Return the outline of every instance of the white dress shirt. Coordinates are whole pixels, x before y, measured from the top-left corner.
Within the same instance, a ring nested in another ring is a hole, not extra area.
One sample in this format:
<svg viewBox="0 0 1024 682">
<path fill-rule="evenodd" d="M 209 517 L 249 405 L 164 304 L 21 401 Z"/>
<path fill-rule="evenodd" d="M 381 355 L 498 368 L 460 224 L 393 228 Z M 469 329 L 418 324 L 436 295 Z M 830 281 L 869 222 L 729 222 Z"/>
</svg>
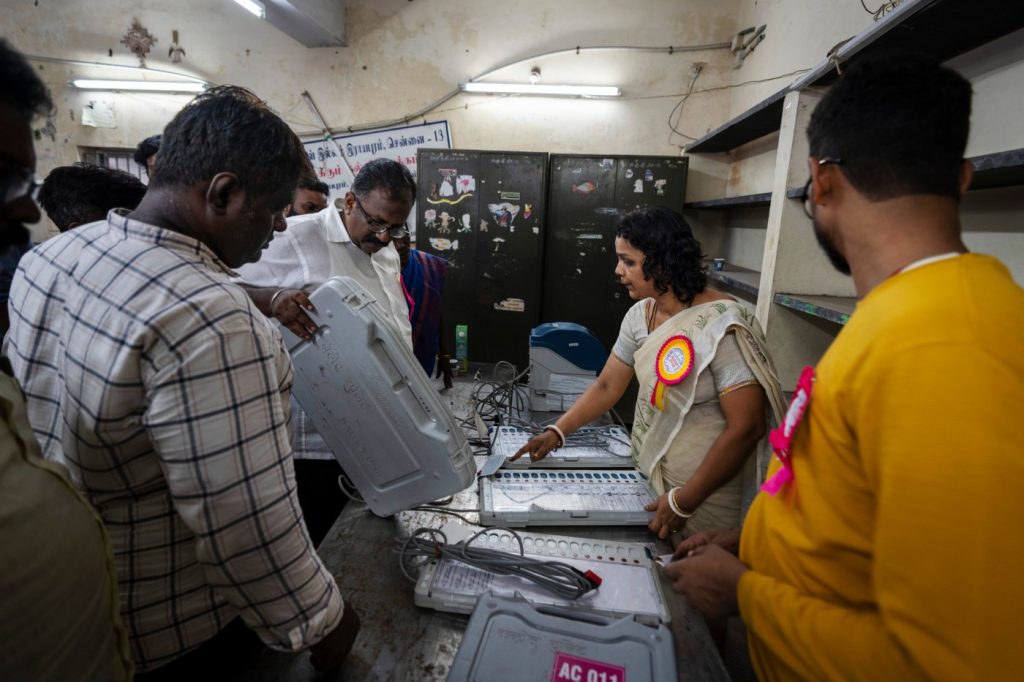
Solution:
<svg viewBox="0 0 1024 682">
<path fill-rule="evenodd" d="M 333 276 L 352 276 L 373 295 L 381 304 L 396 328 L 412 347 L 408 304 L 402 289 L 400 256 L 391 243 L 369 257 L 350 238 L 337 208 L 329 206 L 318 213 L 289 217 L 286 231 L 276 234 L 258 262 L 237 268 L 240 282 L 253 287 L 299 289 L 310 293 Z"/>
</svg>

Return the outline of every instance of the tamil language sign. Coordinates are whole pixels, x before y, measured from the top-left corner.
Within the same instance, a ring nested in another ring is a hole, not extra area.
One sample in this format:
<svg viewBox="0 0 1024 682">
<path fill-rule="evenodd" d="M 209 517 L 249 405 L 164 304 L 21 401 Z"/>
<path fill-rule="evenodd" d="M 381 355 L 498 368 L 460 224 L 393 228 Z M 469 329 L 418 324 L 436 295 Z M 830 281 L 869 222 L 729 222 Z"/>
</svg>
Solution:
<svg viewBox="0 0 1024 682">
<path fill-rule="evenodd" d="M 354 134 L 333 136 L 333 143 L 322 138 L 304 141 L 304 145 L 308 156 L 319 178 L 331 188 L 331 200 L 343 196 L 348 191 L 354 176 L 366 162 L 376 158 L 389 158 L 406 165 L 415 178 L 416 170 L 417 148 L 452 148 L 447 120 L 399 127 L 375 130 Z"/>
</svg>

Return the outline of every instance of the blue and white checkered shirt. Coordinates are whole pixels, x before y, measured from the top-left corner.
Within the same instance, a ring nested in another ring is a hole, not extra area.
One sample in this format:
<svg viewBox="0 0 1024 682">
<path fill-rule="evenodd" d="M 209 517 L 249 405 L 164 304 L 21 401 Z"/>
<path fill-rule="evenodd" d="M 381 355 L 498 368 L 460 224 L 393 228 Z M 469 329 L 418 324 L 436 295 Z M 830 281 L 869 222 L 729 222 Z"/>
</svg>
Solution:
<svg viewBox="0 0 1024 682">
<path fill-rule="evenodd" d="M 295 651 L 318 641 L 338 624 L 344 607 L 334 580 L 315 553 L 301 520 L 287 428 L 292 373 L 289 359 L 276 329 L 229 278 L 233 274 L 207 247 L 195 239 L 111 213 L 106 220 L 58 236 L 25 255 L 17 273 L 11 299 L 12 329 L 6 350 L 26 388 L 30 419 L 45 448 L 63 450 L 70 472 L 102 516 L 114 546 L 124 621 L 129 631 L 138 670 L 156 669 L 210 638 L 237 614 L 271 647 Z"/>
</svg>

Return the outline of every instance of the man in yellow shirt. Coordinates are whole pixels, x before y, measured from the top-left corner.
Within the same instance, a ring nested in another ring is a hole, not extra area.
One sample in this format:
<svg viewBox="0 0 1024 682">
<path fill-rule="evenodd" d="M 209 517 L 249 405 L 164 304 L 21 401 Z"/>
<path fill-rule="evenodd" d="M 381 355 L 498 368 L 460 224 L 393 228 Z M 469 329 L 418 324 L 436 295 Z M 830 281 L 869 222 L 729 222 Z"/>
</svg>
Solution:
<svg viewBox="0 0 1024 682">
<path fill-rule="evenodd" d="M 760 679 L 836 680 L 1009 679 L 1024 670 L 1024 610 L 1024 535 L 1017 526 L 1024 517 L 1024 467 L 1020 429 L 1024 396 L 1024 293 L 997 259 L 968 253 L 959 233 L 958 198 L 969 185 L 973 166 L 963 160 L 969 125 L 971 88 L 963 78 L 926 57 L 889 55 L 885 60 L 853 64 L 818 104 L 808 130 L 811 159 L 807 201 L 816 236 L 834 266 L 853 277 L 860 302 L 854 315 L 816 367 L 807 408 L 788 445 L 788 470 L 777 457 L 769 471 L 779 489 L 758 496 L 743 526 L 739 559 L 723 549 L 736 535 L 710 534 L 684 542 L 667 571 L 675 588 L 709 616 L 739 612 L 747 625 L 752 662 Z"/>
</svg>

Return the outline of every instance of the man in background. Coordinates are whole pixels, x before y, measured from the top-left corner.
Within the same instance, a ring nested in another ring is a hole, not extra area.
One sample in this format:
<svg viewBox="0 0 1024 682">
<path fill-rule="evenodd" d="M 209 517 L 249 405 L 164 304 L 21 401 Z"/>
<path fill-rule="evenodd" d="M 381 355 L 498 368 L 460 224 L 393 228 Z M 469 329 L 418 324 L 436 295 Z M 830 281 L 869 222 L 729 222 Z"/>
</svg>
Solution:
<svg viewBox="0 0 1024 682">
<path fill-rule="evenodd" d="M 316 213 L 323 210 L 327 207 L 330 191 L 328 185 L 315 179 L 315 177 L 301 179 L 296 190 L 291 204 L 286 211 L 286 217 Z"/>
<path fill-rule="evenodd" d="M 147 186 L 128 173 L 87 163 L 77 163 L 71 166 L 58 167 L 49 173 L 39 192 L 39 201 L 62 234 L 48 240 L 42 250 L 47 254 L 44 269 L 39 260 L 29 259 L 36 267 L 20 278 L 11 273 L 10 295 L 16 303 L 10 306 L 4 301 L 2 313 L 15 315 L 19 322 L 3 340 L 3 353 L 9 360 L 29 403 L 28 418 L 46 460 L 65 464 L 61 438 L 63 428 L 58 401 L 53 397 L 59 389 L 58 372 L 60 345 L 54 316 L 65 301 L 58 282 L 59 277 L 72 271 L 84 246 L 97 235 L 106 233 L 106 216 L 114 208 L 134 210 L 147 192 Z M 38 320 L 28 320 L 22 314 L 24 303 L 38 298 L 47 301 Z M 104 219 L 104 224 L 87 228 L 82 226 Z"/>
<path fill-rule="evenodd" d="M 138 144 L 133 155 L 133 160 L 140 166 L 145 168 L 149 177 L 152 177 L 154 167 L 161 144 L 162 136 L 158 134 L 146 138 Z"/>
<path fill-rule="evenodd" d="M 359 627 L 358 615 L 343 601 L 302 526 L 288 436 L 291 363 L 278 332 L 231 280 L 232 268 L 257 260 L 275 232 L 285 228 L 283 213 L 308 162 L 298 138 L 262 101 L 245 89 L 229 86 L 206 90 L 177 114 L 164 131 L 159 169 L 136 211 L 111 211 L 105 222 L 92 223 L 47 241 L 25 257 L 17 275 L 28 283 L 25 300 L 12 301 L 16 321 L 13 347 L 25 371 L 49 371 L 49 387 L 29 396 L 29 408 L 57 404 L 60 426 L 52 435 L 74 478 L 103 516 L 115 551 L 124 615 L 140 680 L 205 679 L 227 675 L 241 658 L 259 655 L 260 642 L 283 651 L 311 650 L 314 667 L 337 668 L 350 650 Z M 37 359 L 41 351 L 56 358 L 55 369 Z M 74 263 L 63 260 L 71 244 L 75 247 Z"/>
<path fill-rule="evenodd" d="M 119 606 L 114 562 L 100 518 L 71 483 L 63 467 L 44 461 L 25 415 L 25 401 L 5 359 L 0 361 L 0 586 L 0 679 L 48 681 L 79 680 L 130 680 L 132 674 L 127 635 L 118 616 Z M 32 197 L 36 161 L 31 128 L 32 119 L 53 109 L 49 93 L 25 59 L 0 38 L 0 185 L 3 189 L 0 207 L 0 245 L 27 241 L 26 223 L 35 223 L 41 217 Z"/>
<path fill-rule="evenodd" d="M 306 314 L 315 310 L 307 295 L 333 276 L 345 275 L 353 277 L 371 293 L 398 333 L 412 346 L 408 307 L 400 280 L 400 257 L 390 242 L 408 234 L 406 222 L 415 198 L 415 184 L 407 168 L 393 160 L 377 159 L 365 164 L 355 177 L 351 191 L 335 204 L 315 214 L 289 217 L 287 231 L 277 235 L 258 262 L 237 269 L 242 283 L 262 313 L 278 320 L 299 337 L 310 340 L 318 325 Z M 347 501 L 337 485 L 343 470 L 306 413 L 292 397 L 293 425 L 293 446 L 299 498 L 305 520 L 314 544 L 318 544 L 331 528 Z"/>
<path fill-rule="evenodd" d="M 428 376 L 443 377 L 445 388 L 451 388 L 453 384 L 450 356 L 443 330 L 442 307 L 445 277 L 448 266 L 448 260 L 411 248 L 411 237 L 407 235 L 393 240 L 401 260 L 403 285 L 410 298 L 410 317 L 414 354 Z"/>
<path fill-rule="evenodd" d="M 38 201 L 61 233 L 84 224 L 105 219 L 110 210 L 116 208 L 135 209 L 146 192 L 146 185 L 129 173 L 84 162 L 56 168 L 50 172 L 43 183 L 38 196 Z"/>
<path fill-rule="evenodd" d="M 1016 606 L 1024 602 L 1024 535 L 1017 527 L 1024 515 L 1024 465 L 1020 445 L 1020 418 L 1024 397 L 1024 293 L 1001 262 L 990 256 L 969 253 L 962 240 L 958 201 L 971 182 L 973 167 L 964 158 L 971 107 L 971 86 L 964 78 L 926 56 L 891 54 L 850 64 L 816 107 L 807 132 L 810 149 L 807 207 L 817 239 L 834 267 L 852 276 L 859 300 L 856 311 L 815 368 L 805 370 L 806 411 L 788 439 L 777 433 L 775 446 L 789 453 L 785 464 L 773 460 L 767 486 L 750 509 L 740 536 L 739 559 L 718 545 L 735 542 L 735 533 L 689 539 L 665 571 L 692 604 L 711 616 L 740 612 L 748 630 L 751 657 L 759 679 L 995 680 L 1015 678 L 1024 666 L 1024 613 Z"/>
</svg>

